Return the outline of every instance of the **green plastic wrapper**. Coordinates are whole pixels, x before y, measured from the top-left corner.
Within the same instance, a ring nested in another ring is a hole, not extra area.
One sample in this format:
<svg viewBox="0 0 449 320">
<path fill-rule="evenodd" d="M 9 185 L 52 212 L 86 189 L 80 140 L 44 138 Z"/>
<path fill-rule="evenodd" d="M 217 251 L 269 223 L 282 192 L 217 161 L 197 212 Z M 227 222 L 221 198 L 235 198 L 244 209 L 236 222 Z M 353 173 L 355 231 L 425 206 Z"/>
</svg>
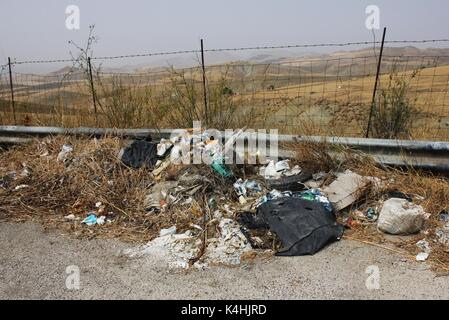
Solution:
<svg viewBox="0 0 449 320">
<path fill-rule="evenodd" d="M 225 165 L 224 160 L 223 158 L 219 158 L 212 161 L 211 166 L 213 170 L 222 176 L 226 178 L 229 178 L 233 176 L 233 174 L 231 170 Z"/>
</svg>

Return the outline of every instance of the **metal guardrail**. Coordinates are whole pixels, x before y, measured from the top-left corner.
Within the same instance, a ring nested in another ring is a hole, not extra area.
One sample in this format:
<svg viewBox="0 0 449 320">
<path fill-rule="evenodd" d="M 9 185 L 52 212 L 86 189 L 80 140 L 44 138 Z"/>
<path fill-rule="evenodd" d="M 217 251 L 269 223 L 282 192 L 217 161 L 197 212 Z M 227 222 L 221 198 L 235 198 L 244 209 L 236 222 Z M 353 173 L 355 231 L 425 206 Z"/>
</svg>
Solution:
<svg viewBox="0 0 449 320">
<path fill-rule="evenodd" d="M 278 135 L 278 142 L 280 145 L 288 143 L 298 143 L 306 141 L 323 142 L 342 146 L 361 151 L 372 156 L 380 164 L 391 166 L 410 166 L 419 169 L 424 169 L 442 172 L 449 172 L 449 142 L 374 139 L 356 138 L 332 137 Z M 104 136 L 117 136 L 132 139 L 140 139 L 150 137 L 155 140 L 162 138 L 170 138 L 172 135 L 180 132 L 180 130 L 168 129 L 132 129 L 90 128 L 33 127 L 21 126 L 0 126 L 0 144 L 7 145 L 22 144 L 31 142 L 33 137 L 39 137 L 51 135 L 83 135 L 99 137 Z M 290 157 L 294 155 L 290 150 L 279 150 L 280 157 Z M 239 139 L 251 139 L 251 134 L 240 136 Z M 259 138 L 264 138 L 263 134 L 259 134 Z M 221 137 L 225 137 L 224 132 Z"/>
</svg>

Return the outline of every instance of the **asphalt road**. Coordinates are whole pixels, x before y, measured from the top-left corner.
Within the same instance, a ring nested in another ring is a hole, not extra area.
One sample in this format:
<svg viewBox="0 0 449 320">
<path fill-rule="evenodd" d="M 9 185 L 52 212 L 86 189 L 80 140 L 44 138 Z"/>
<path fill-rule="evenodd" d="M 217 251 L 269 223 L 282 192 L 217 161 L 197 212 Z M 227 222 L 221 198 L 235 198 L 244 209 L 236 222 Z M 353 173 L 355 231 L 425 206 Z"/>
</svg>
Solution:
<svg viewBox="0 0 449 320">
<path fill-rule="evenodd" d="M 131 246 L 116 240 L 76 240 L 57 231 L 45 232 L 40 225 L 32 223 L 21 224 L 2 222 L 0 226 L 0 299 L 449 299 L 449 277 L 437 277 L 426 263 L 418 263 L 386 250 L 347 240 L 335 243 L 313 256 L 288 258 L 275 257 L 266 261 L 258 261 L 235 268 L 216 267 L 203 271 L 194 270 L 178 272 L 168 271 L 165 262 L 153 257 L 131 259 L 122 255 L 120 251 Z"/>
</svg>

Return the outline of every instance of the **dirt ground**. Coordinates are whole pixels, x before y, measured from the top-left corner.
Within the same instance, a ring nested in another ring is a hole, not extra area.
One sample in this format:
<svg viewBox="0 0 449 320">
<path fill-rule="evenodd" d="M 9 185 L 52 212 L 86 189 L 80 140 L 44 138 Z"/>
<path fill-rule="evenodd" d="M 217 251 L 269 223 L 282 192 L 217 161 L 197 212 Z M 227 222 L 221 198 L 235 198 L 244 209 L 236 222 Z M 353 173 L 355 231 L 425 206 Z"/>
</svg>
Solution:
<svg viewBox="0 0 449 320">
<path fill-rule="evenodd" d="M 21 224 L 6 222 L 0 222 L 0 299 L 449 299 L 449 277 L 441 277 L 432 272 L 428 264 L 410 261 L 395 253 L 379 248 L 348 240 L 335 243 L 313 256 L 289 258 L 274 257 L 268 260 L 255 261 L 236 268 L 216 267 L 203 271 L 194 270 L 178 272 L 168 271 L 165 262 L 149 256 L 132 259 L 122 255 L 120 251 L 131 246 L 117 240 L 77 240 L 58 231 L 44 231 L 41 225 L 29 222 Z M 76 266 L 80 269 L 79 289 L 67 289 L 66 285 L 68 266 Z M 367 289 L 366 280 L 373 275 L 370 266 L 377 266 L 379 270 L 379 289 Z"/>
</svg>

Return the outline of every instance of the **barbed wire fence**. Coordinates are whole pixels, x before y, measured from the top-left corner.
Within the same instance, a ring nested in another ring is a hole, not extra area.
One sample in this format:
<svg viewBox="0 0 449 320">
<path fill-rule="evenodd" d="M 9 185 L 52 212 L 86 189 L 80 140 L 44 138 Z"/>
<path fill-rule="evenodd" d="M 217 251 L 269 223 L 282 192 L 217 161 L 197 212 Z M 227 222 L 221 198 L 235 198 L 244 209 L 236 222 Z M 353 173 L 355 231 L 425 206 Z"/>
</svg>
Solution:
<svg viewBox="0 0 449 320">
<path fill-rule="evenodd" d="M 14 60 L 0 66 L 0 92 L 1 124 L 130 127 L 190 127 L 193 120 L 208 120 L 205 125 L 219 129 L 248 125 L 254 128 L 276 128 L 287 134 L 348 136 L 361 137 L 366 133 L 375 82 L 380 86 L 376 92 L 371 137 L 378 137 L 383 125 L 396 116 L 410 124 L 406 129 L 389 138 L 449 140 L 449 56 L 434 50 L 417 51 L 411 50 L 405 54 L 396 47 L 385 47 L 377 83 L 376 72 L 379 57 L 372 53 L 373 45 L 381 45 L 381 41 L 361 42 L 307 44 L 186 50 L 111 56 L 90 56 L 89 60 L 94 66 L 85 70 L 74 68 L 75 59 L 29 60 Z M 208 55 L 221 52 L 319 48 L 340 48 L 362 46 L 358 51 L 344 51 L 307 57 L 289 56 L 260 62 L 255 60 L 203 65 L 199 55 L 204 54 L 207 62 Z M 196 54 L 198 66 L 178 68 L 170 67 L 124 72 L 102 69 L 101 63 L 105 61 L 150 57 L 163 57 Z M 16 66 L 33 64 L 72 64 L 64 70 L 43 75 L 18 72 Z M 428 40 L 385 40 L 384 45 L 439 44 L 449 43 L 449 39 L 432 39 Z M 410 107 L 389 116 L 384 112 L 389 100 L 398 102 L 391 107 Z"/>
</svg>

